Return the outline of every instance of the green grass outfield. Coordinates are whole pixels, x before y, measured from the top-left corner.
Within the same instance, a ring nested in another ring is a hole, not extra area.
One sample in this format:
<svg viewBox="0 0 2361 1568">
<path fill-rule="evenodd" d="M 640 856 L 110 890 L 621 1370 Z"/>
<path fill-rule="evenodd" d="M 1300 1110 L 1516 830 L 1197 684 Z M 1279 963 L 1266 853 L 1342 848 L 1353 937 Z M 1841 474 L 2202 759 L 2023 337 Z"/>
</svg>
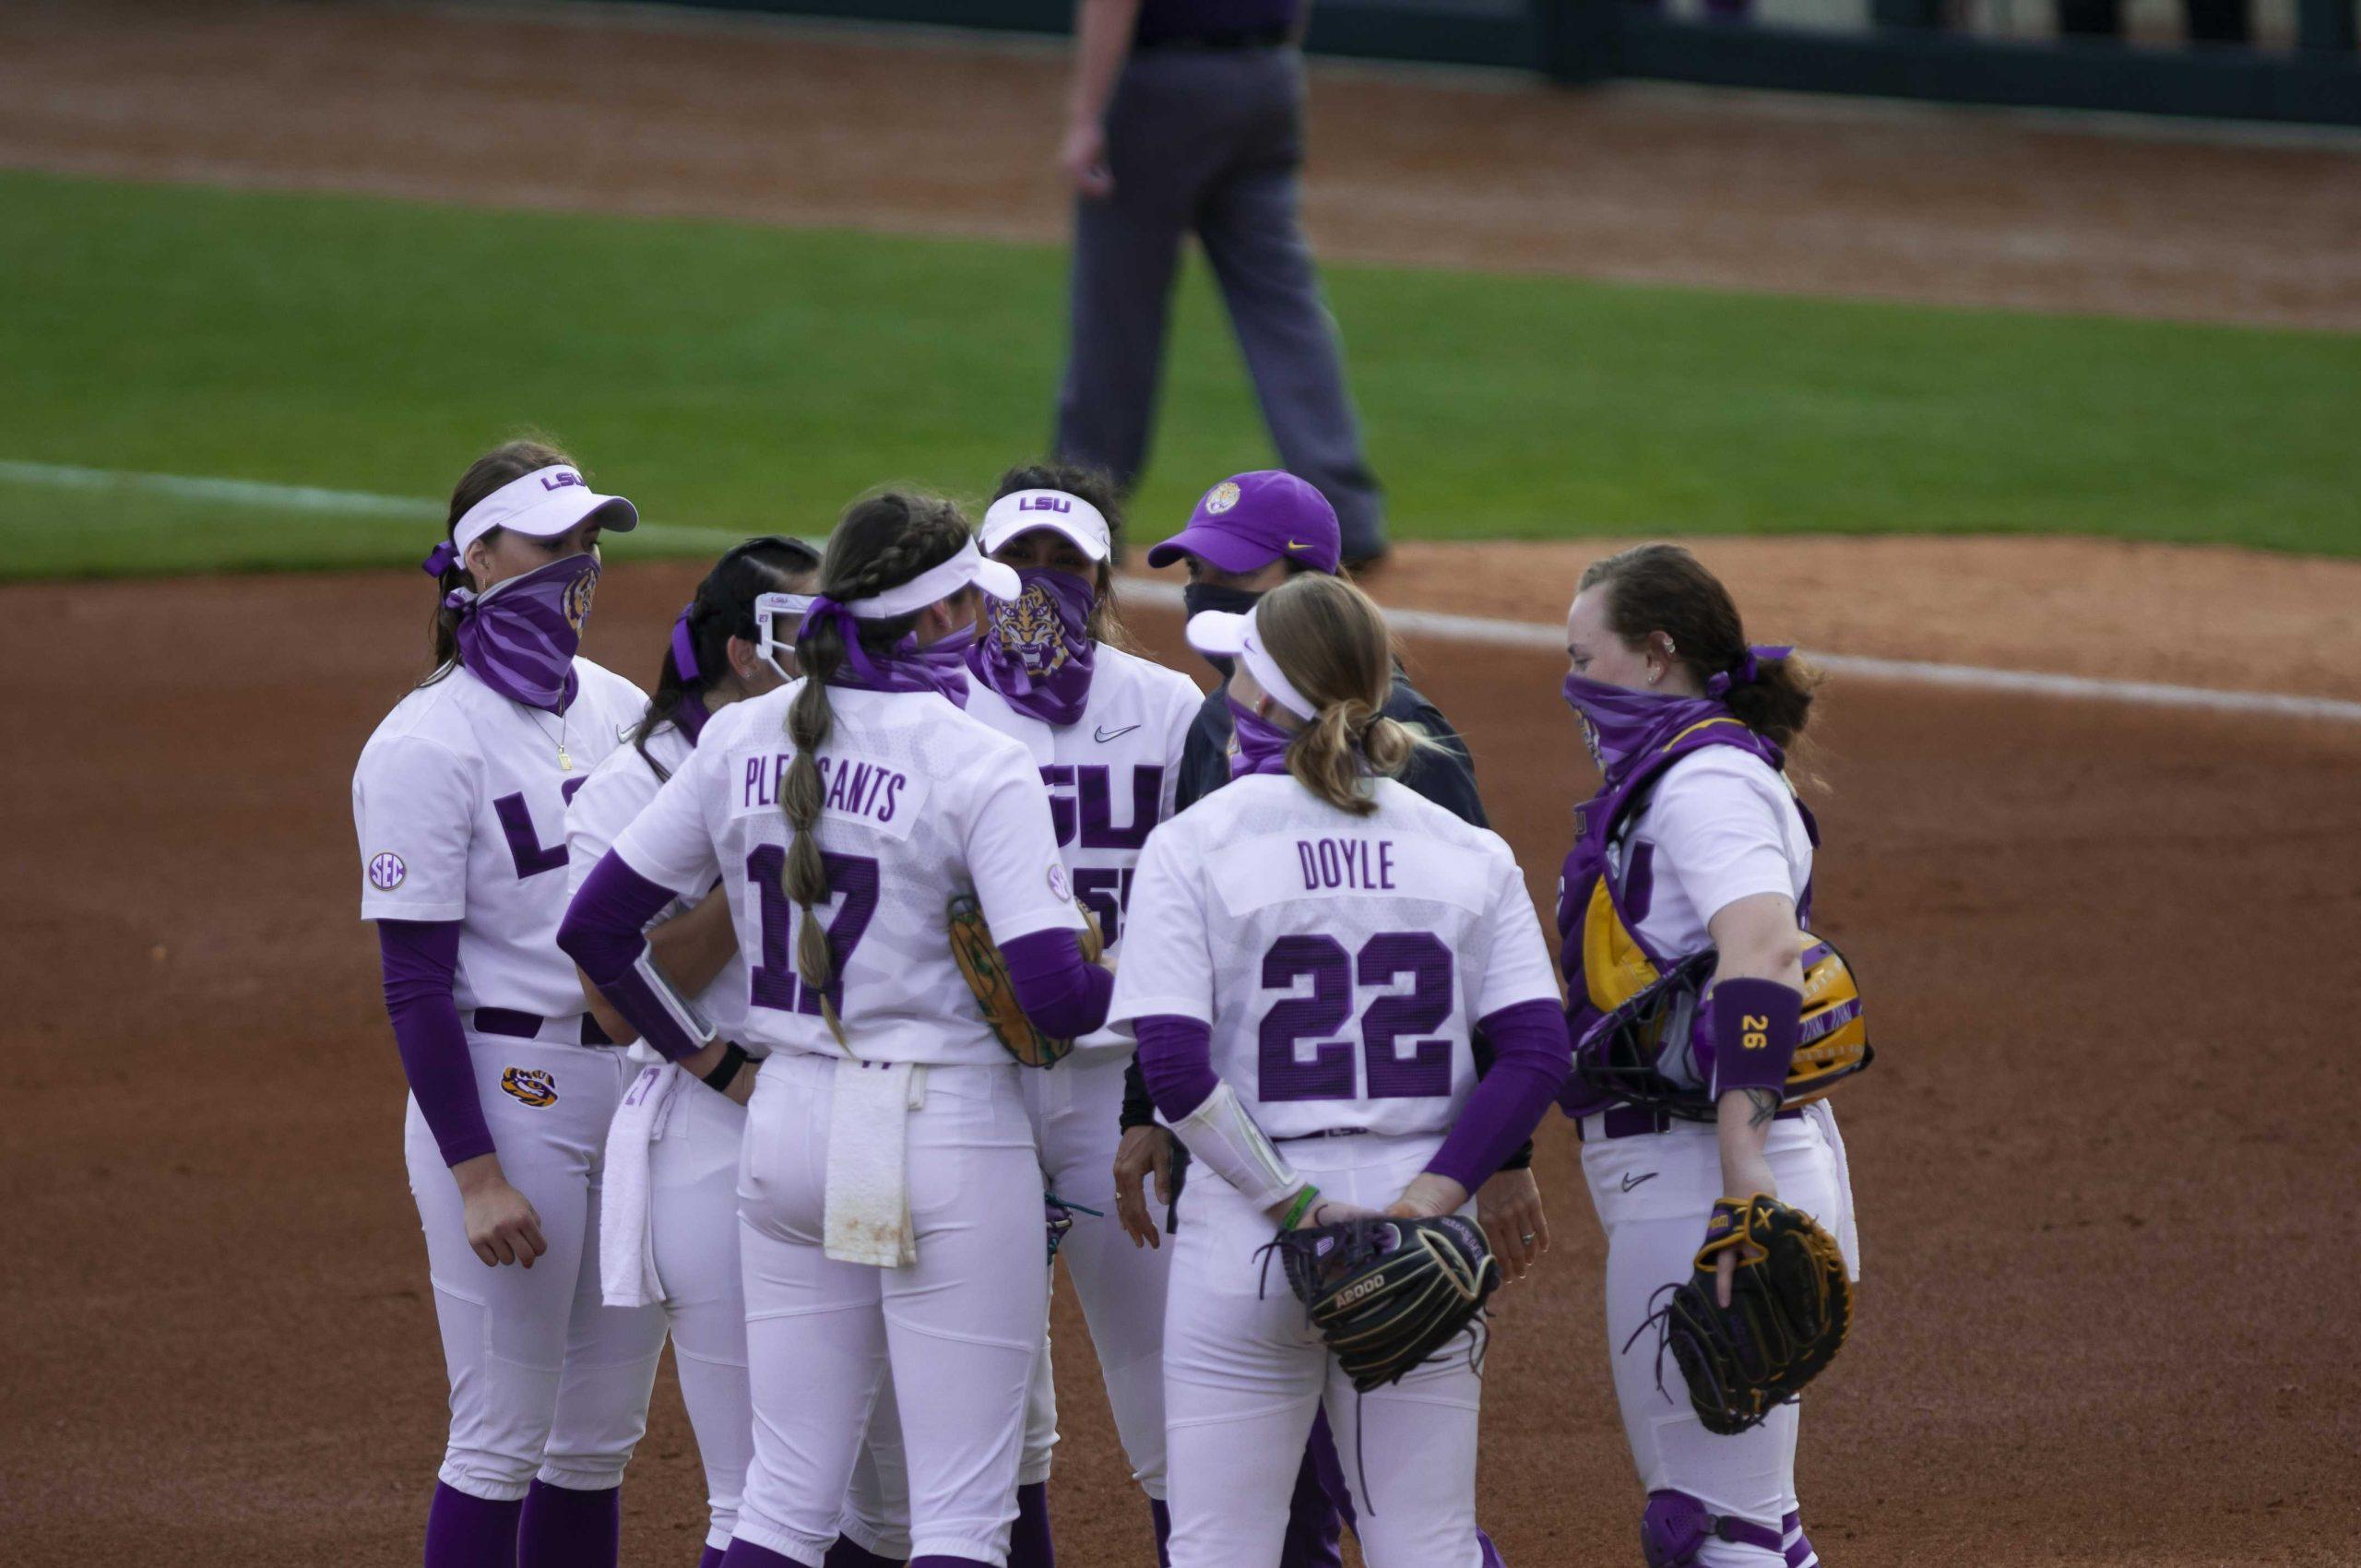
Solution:
<svg viewBox="0 0 2361 1568">
<path fill-rule="evenodd" d="M 1063 255 L 1047 247 L 656 220 L 488 211 L 383 201 L 0 175 L 0 576 L 413 561 L 436 529 L 436 507 L 352 513 L 123 488 L 66 488 L 10 463 L 231 479 L 433 499 L 487 443 L 528 425 L 553 432 L 657 524 L 643 547 L 700 553 L 746 529 L 823 531 L 848 496 L 886 480 L 980 494 L 1001 465 L 1041 449 L 1063 340 Z M 2361 337 L 1918 308 L 1427 270 L 1333 266 L 1325 272 L 1399 537 L 1523 538 L 1649 531 L 2067 532 L 2361 554 Z M 1182 291 L 1155 464 L 1133 513 L 1143 538 L 1171 527 L 1212 478 L 1273 461 L 1226 326 L 1200 274 Z"/>
</svg>

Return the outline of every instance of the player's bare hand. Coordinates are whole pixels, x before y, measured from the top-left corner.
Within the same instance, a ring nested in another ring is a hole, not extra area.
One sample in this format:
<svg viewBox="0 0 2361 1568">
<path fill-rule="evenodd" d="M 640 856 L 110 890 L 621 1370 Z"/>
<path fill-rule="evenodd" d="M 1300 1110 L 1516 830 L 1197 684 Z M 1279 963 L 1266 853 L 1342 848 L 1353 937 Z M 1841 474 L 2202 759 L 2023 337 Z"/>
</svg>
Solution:
<svg viewBox="0 0 2361 1568">
<path fill-rule="evenodd" d="M 1160 1232 L 1146 1202 L 1147 1181 L 1152 1172 L 1157 1204 L 1169 1206 L 1171 1200 L 1172 1135 L 1162 1127 L 1151 1124 L 1127 1128 L 1122 1134 L 1113 1166 L 1117 1214 L 1121 1227 L 1138 1247 L 1160 1248 Z"/>
<path fill-rule="evenodd" d="M 1548 1223 L 1536 1180 L 1529 1168 L 1522 1170 L 1501 1170 L 1486 1182 L 1477 1194 L 1477 1217 L 1501 1265 L 1505 1282 L 1514 1283 L 1530 1272 L 1548 1247 Z"/>
<path fill-rule="evenodd" d="M 1063 139 L 1059 155 L 1060 166 L 1080 196 L 1092 199 L 1104 199 L 1113 194 L 1114 180 L 1108 163 L 1104 128 L 1096 119 L 1070 126 Z"/>
<path fill-rule="evenodd" d="M 1320 1198 L 1299 1219 L 1296 1228 L 1302 1229 L 1344 1223 L 1355 1219 L 1382 1218 L 1380 1211 L 1341 1200 Z"/>
<path fill-rule="evenodd" d="M 731 1080 L 724 1091 L 726 1097 L 742 1107 L 748 1105 L 753 1093 L 761 1066 L 759 1063 L 750 1062 L 741 1068 Z"/>
<path fill-rule="evenodd" d="M 1465 1205 L 1468 1195 L 1465 1188 L 1454 1180 L 1429 1171 L 1420 1173 L 1409 1182 L 1399 1197 L 1383 1212 L 1388 1216 L 1411 1218 L 1431 1218 L 1454 1212 Z"/>
<path fill-rule="evenodd" d="M 483 1155 L 452 1167 L 463 1196 L 463 1219 L 470 1247 L 488 1267 L 519 1264 L 528 1268 L 547 1251 L 537 1212 L 528 1199 L 505 1181 L 495 1155 Z"/>
</svg>

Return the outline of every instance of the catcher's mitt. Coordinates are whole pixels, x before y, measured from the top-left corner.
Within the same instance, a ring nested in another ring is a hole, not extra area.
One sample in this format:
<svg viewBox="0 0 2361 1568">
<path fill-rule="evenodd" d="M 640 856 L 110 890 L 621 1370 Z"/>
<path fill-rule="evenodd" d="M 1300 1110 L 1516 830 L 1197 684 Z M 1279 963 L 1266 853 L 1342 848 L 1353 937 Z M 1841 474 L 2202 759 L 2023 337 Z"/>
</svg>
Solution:
<svg viewBox="0 0 2361 1568">
<path fill-rule="evenodd" d="M 1017 999 L 1004 960 L 989 930 L 976 897 L 964 893 L 953 897 L 948 905 L 948 931 L 953 957 L 980 1004 L 983 1016 L 1003 1045 L 1022 1066 L 1050 1068 L 1072 1051 L 1072 1039 L 1053 1039 L 1042 1033 L 1025 1014 Z M 1086 930 L 1078 935 L 1086 962 L 1097 963 L 1104 946 L 1095 915 L 1083 907 Z"/>
<path fill-rule="evenodd" d="M 1668 1297 L 1647 1322 L 1660 1329 L 1659 1358 L 1669 1348 L 1687 1384 L 1692 1407 L 1708 1431 L 1724 1436 L 1741 1432 L 1762 1422 L 1776 1405 L 1789 1401 L 1830 1363 L 1849 1331 L 1854 1301 L 1839 1244 L 1810 1216 L 1759 1193 L 1745 1201 L 1717 1201 L 1691 1278 L 1664 1288 Z M 1736 1252 L 1729 1308 L 1716 1304 L 1716 1262 L 1725 1251 Z"/>
<path fill-rule="evenodd" d="M 1501 1270 L 1478 1226 L 1453 1214 L 1427 1219 L 1365 1218 L 1281 1232 L 1269 1246 L 1278 1253 L 1291 1289 L 1311 1310 L 1311 1321 L 1358 1389 L 1364 1393 L 1397 1381 L 1470 1325 L 1501 1279 Z"/>
</svg>

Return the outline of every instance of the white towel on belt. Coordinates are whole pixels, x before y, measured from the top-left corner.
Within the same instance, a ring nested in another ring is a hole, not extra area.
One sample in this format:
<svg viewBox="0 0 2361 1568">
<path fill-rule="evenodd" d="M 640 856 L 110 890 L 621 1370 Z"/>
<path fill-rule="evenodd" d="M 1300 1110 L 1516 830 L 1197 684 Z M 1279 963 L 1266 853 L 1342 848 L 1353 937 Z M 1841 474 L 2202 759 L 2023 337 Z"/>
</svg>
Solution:
<svg viewBox="0 0 2361 1568">
<path fill-rule="evenodd" d="M 1834 1235 L 1847 1264 L 1849 1277 L 1857 1284 L 1860 1277 L 1860 1252 L 1854 1196 L 1845 1148 L 1832 1109 L 1825 1099 L 1806 1106 L 1807 1114 L 1817 1123 L 1831 1148 L 1840 1199 L 1840 1213 Z"/>
<path fill-rule="evenodd" d="M 623 1099 L 610 1123 L 604 1159 L 599 1243 L 602 1299 L 609 1307 L 634 1308 L 659 1303 L 666 1295 L 656 1269 L 650 1220 L 652 1144 L 660 1134 L 665 1111 L 687 1075 L 670 1064 L 645 1066 Z"/>
<path fill-rule="evenodd" d="M 887 1267 L 908 1266 L 918 1258 L 907 1180 L 907 1114 L 923 1101 L 922 1068 L 908 1063 L 867 1063 L 845 1057 L 835 1064 L 824 1205 L 824 1255 L 834 1260 Z"/>
</svg>

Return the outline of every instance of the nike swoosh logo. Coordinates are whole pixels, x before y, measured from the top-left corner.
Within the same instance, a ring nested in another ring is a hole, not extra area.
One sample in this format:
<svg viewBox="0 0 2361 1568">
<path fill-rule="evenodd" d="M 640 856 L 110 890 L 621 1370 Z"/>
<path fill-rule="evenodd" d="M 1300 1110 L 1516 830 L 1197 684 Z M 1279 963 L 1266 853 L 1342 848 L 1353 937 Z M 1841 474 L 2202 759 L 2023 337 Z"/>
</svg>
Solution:
<svg viewBox="0 0 2361 1568">
<path fill-rule="evenodd" d="M 1296 541 L 1291 539 L 1287 542 L 1287 548 L 1291 551 L 1297 551 L 1314 548 L 1314 543 Z"/>
<path fill-rule="evenodd" d="M 1100 727 L 1094 727 L 1094 740 L 1100 743 L 1105 743 L 1141 728 L 1140 724 L 1137 723 L 1109 731 Z"/>
<path fill-rule="evenodd" d="M 1627 1173 L 1621 1180 L 1621 1190 L 1627 1194 L 1638 1185 L 1654 1179 L 1660 1173 L 1652 1171 L 1643 1174 Z"/>
</svg>

